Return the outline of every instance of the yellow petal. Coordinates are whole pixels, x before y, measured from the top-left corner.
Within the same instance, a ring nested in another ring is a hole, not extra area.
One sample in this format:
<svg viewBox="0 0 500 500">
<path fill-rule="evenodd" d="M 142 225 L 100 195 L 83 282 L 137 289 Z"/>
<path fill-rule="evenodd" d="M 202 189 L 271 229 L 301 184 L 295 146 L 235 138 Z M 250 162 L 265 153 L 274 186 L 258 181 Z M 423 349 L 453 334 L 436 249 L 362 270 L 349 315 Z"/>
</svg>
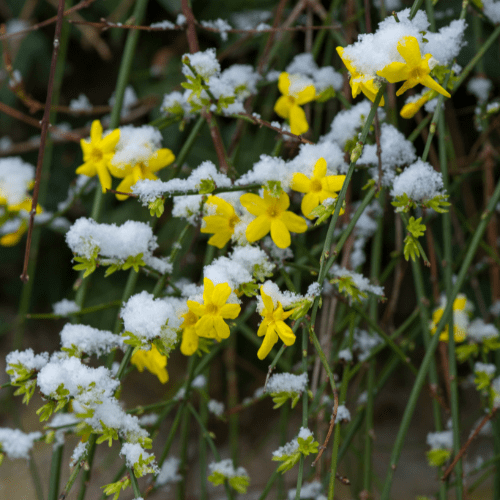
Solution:
<svg viewBox="0 0 500 500">
<path fill-rule="evenodd" d="M 195 328 L 191 327 L 183 330 L 181 346 L 180 347 L 181 353 L 187 356 L 190 356 L 196 352 L 198 348 L 199 342 L 199 338 L 196 334 Z"/>
<path fill-rule="evenodd" d="M 278 82 L 278 88 L 281 93 L 286 97 L 289 93 L 290 81 L 289 74 L 285 72 L 282 72 L 279 77 Z"/>
<path fill-rule="evenodd" d="M 81 175 L 85 175 L 89 177 L 92 177 L 96 175 L 96 169 L 94 164 L 90 162 L 86 162 L 78 167 L 76 170 L 76 174 Z"/>
<path fill-rule="evenodd" d="M 287 324 L 282 321 L 277 321 L 276 324 L 277 332 L 279 336 L 285 345 L 289 346 L 295 343 L 296 337 L 291 328 Z"/>
<path fill-rule="evenodd" d="M 96 167 L 96 168 L 100 183 L 101 183 L 102 191 L 105 194 L 106 190 L 111 188 L 112 182 L 111 177 L 107 168 L 101 164 Z"/>
<path fill-rule="evenodd" d="M 91 125 L 90 134 L 91 143 L 96 143 L 100 142 L 102 135 L 103 129 L 101 124 L 99 120 L 94 120 Z"/>
<path fill-rule="evenodd" d="M 310 216 L 311 211 L 318 206 L 320 202 L 320 196 L 316 193 L 307 193 L 303 198 L 301 204 L 301 208 L 303 215 L 312 220 L 314 217 Z"/>
<path fill-rule="evenodd" d="M 15 232 L 11 233 L 5 235 L 0 238 L 0 245 L 8 247 L 16 245 L 20 240 L 27 229 L 27 224 L 23 221 L 19 227 Z"/>
<path fill-rule="evenodd" d="M 269 323 L 270 322 L 266 320 L 264 318 L 258 328 L 257 335 L 260 337 L 266 334 Z"/>
<path fill-rule="evenodd" d="M 399 96 L 403 94 L 403 93 L 419 84 L 420 82 L 416 80 L 408 80 L 403 83 L 403 84 L 398 90 L 396 93 L 397 96 Z"/>
<path fill-rule="evenodd" d="M 119 164 L 117 165 L 110 163 L 108 165 L 108 170 L 110 171 L 111 175 L 117 178 L 122 178 L 122 179 L 127 176 L 132 174 L 132 167 L 131 165 L 123 164 Z"/>
<path fill-rule="evenodd" d="M 212 296 L 211 302 L 219 307 L 221 307 L 225 304 L 231 293 L 231 288 L 228 283 L 219 283 L 214 289 Z"/>
<path fill-rule="evenodd" d="M 316 95 L 315 87 L 313 85 L 309 85 L 300 91 L 296 99 L 297 104 L 302 105 L 306 103 L 310 102 L 315 99 Z"/>
<path fill-rule="evenodd" d="M 307 229 L 307 224 L 305 220 L 301 217 L 297 215 L 292 212 L 287 211 L 282 214 L 280 219 L 285 225 L 288 230 L 295 233 L 304 233 Z"/>
<path fill-rule="evenodd" d="M 262 198 L 255 194 L 251 193 L 246 193 L 240 197 L 240 202 L 253 216 L 258 216 L 266 212 L 267 208 L 267 205 Z"/>
<path fill-rule="evenodd" d="M 115 129 L 104 137 L 100 143 L 100 147 L 103 152 L 113 152 L 119 140 L 120 136 L 120 131 L 119 129 Z M 102 132 L 102 127 L 101 130 Z"/>
<path fill-rule="evenodd" d="M 206 305 L 211 302 L 212 302 L 213 292 L 214 294 L 215 287 L 213 283 L 210 279 L 205 277 L 204 280 L 204 285 L 203 296 L 204 304 Z"/>
<path fill-rule="evenodd" d="M 314 167 L 313 174 L 315 178 L 323 178 L 326 176 L 327 170 L 327 163 L 325 159 L 323 158 L 319 158 L 316 163 Z"/>
<path fill-rule="evenodd" d="M 420 82 L 425 86 L 428 87 L 445 96 L 446 97 L 450 98 L 451 96 L 443 87 L 436 82 L 428 75 Z"/>
<path fill-rule="evenodd" d="M 265 215 L 260 215 L 255 219 L 247 226 L 246 231 L 246 236 L 247 240 L 251 243 L 257 241 L 261 239 L 268 234 L 271 228 L 271 222 L 269 218 Z"/>
<path fill-rule="evenodd" d="M 466 306 L 467 300 L 465 296 L 459 296 L 454 300 L 453 305 L 453 311 L 462 311 L 464 310 Z"/>
<path fill-rule="evenodd" d="M 170 149 L 164 148 L 159 150 L 152 156 L 148 159 L 147 164 L 147 168 L 152 172 L 156 172 L 161 169 L 171 164 L 175 160 L 175 156 Z"/>
<path fill-rule="evenodd" d="M 295 173 L 292 180 L 291 189 L 298 192 L 306 193 L 310 191 L 311 187 L 311 182 L 309 178 L 305 174 L 301 173 Z"/>
<path fill-rule="evenodd" d="M 214 320 L 214 329 L 216 330 L 217 336 L 217 340 L 224 339 L 228 338 L 230 334 L 230 330 L 229 327 L 221 317 L 215 317 Z"/>
<path fill-rule="evenodd" d="M 279 248 L 283 249 L 289 247 L 291 243 L 291 239 L 289 231 L 284 223 L 280 220 L 274 219 L 271 224 L 271 237 L 274 242 Z"/>
<path fill-rule="evenodd" d="M 361 90 L 366 97 L 372 102 L 374 102 L 376 96 L 379 90 L 379 89 L 375 84 L 373 79 L 367 81 L 360 84 L 360 86 Z M 383 106 L 385 104 L 384 97 L 382 97 L 380 101 L 379 106 Z"/>
<path fill-rule="evenodd" d="M 229 319 L 236 319 L 240 313 L 242 307 L 238 304 L 224 304 L 220 309 L 220 315 L 222 318 Z"/>
<path fill-rule="evenodd" d="M 231 232 L 220 232 L 216 234 L 215 234 L 210 238 L 209 239 L 207 243 L 220 249 L 222 249 L 228 242 L 231 238 L 232 234 Z"/>
<path fill-rule="evenodd" d="M 199 230 L 203 233 L 211 233 L 228 232 L 229 230 L 228 220 L 226 218 L 219 215 L 215 215 L 211 216 L 207 216 L 203 217 L 204 222 L 205 220 L 206 225 Z"/>
<path fill-rule="evenodd" d="M 421 62 L 422 58 L 418 41 L 415 36 L 406 36 L 401 40 L 400 40 L 397 46 L 397 50 L 409 66 L 414 67 L 418 66 Z"/>
<path fill-rule="evenodd" d="M 266 333 L 261 346 L 259 349 L 257 354 L 258 358 L 262 360 L 266 358 L 277 341 L 278 337 L 273 327 L 269 326 Z"/>
<path fill-rule="evenodd" d="M 290 123 L 291 132 L 296 135 L 300 135 L 308 131 L 309 127 L 305 114 L 304 110 L 298 105 L 291 106 L 289 119 Z"/>
<path fill-rule="evenodd" d="M 214 327 L 214 316 L 203 315 L 198 321 L 195 326 L 196 334 L 199 336 L 207 338 L 217 338 L 217 333 Z"/>
<path fill-rule="evenodd" d="M 189 300 L 187 302 L 188 309 L 197 316 L 201 316 L 205 314 L 206 310 L 205 306 L 195 301 Z"/>
<path fill-rule="evenodd" d="M 123 179 L 117 187 L 116 189 L 117 191 L 126 192 L 131 192 L 131 187 L 135 184 L 132 175 L 128 175 Z M 121 201 L 125 200 L 129 197 L 125 195 L 116 194 L 116 198 Z"/>
<path fill-rule="evenodd" d="M 333 192 L 337 192 L 341 190 L 346 176 L 344 175 L 333 175 L 331 176 L 327 176 L 322 179 L 322 185 L 323 189 L 329 191 Z"/>
<path fill-rule="evenodd" d="M 287 96 L 280 96 L 276 102 L 274 107 L 274 111 L 281 117 L 285 119 L 288 119 L 290 115 L 290 110 L 295 101 Z"/>
<path fill-rule="evenodd" d="M 399 62 L 392 62 L 381 70 L 377 71 L 377 75 L 382 77 L 386 79 L 389 83 L 394 83 L 408 79 L 410 75 L 410 72 L 407 64 Z"/>
<path fill-rule="evenodd" d="M 232 205 L 223 199 L 216 196 L 210 195 L 205 203 L 207 204 L 216 206 L 216 214 L 224 217 L 229 218 L 236 213 Z"/>
<path fill-rule="evenodd" d="M 263 286 L 261 286 L 260 289 L 261 295 L 264 305 L 267 310 L 267 311 L 272 312 L 274 309 L 274 304 L 272 298 L 263 291 Z"/>
</svg>

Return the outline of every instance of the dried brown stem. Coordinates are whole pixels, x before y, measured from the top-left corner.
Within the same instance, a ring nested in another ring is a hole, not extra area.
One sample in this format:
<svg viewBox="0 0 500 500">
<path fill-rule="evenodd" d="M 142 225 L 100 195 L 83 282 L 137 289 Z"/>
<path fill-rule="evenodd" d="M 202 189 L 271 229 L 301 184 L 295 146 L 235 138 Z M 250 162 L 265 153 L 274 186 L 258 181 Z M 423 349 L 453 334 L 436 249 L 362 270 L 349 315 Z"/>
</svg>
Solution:
<svg viewBox="0 0 500 500">
<path fill-rule="evenodd" d="M 322 446 L 320 446 L 318 454 L 311 465 L 313 468 L 320 459 L 326 448 L 332 434 L 335 425 L 337 414 L 339 404 L 337 391 L 334 391 L 334 406 L 332 414 L 330 421 L 328 433 Z"/>
<path fill-rule="evenodd" d="M 461 458 L 463 456 L 467 449 L 486 423 L 494 417 L 498 408 L 495 407 L 486 415 L 478 426 L 470 436 L 466 442 L 455 457 L 451 464 L 450 464 L 441 478 L 442 482 L 446 480 L 453 470 L 456 464 Z"/>
<path fill-rule="evenodd" d="M 54 86 L 54 80 L 59 49 L 64 12 L 65 0 L 59 0 L 53 47 L 52 57 L 48 83 L 47 92 L 47 98 L 44 113 L 42 120 L 40 146 L 38 156 L 36 172 L 36 176 L 29 222 L 23 270 L 21 275 L 21 279 L 25 284 L 29 279 L 28 273 L 28 268 L 33 228 L 41 180 L 42 169 L 48 131 L 50 123 L 50 118 L 52 98 Z"/>
<path fill-rule="evenodd" d="M 57 22 L 58 15 L 53 17 L 32 26 L 23 30 L 18 31 L 14 33 L 5 34 L 0 36 L 0 40 L 13 38 L 22 36 L 36 30 L 54 23 Z M 81 2 L 67 10 L 63 12 L 63 17 L 65 17 L 72 13 L 87 7 L 91 4 L 97 0 L 82 0 Z"/>
</svg>

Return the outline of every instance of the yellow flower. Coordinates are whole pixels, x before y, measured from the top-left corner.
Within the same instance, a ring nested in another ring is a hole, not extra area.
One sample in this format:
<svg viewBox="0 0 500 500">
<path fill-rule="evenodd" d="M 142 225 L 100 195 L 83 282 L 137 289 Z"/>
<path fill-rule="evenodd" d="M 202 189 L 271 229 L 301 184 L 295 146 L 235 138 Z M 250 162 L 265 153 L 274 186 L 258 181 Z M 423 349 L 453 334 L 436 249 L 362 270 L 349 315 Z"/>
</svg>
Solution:
<svg viewBox="0 0 500 500">
<path fill-rule="evenodd" d="M 106 189 L 111 189 L 111 176 L 108 170 L 109 163 L 114 154 L 115 147 L 119 140 L 120 134 L 119 129 L 115 129 L 103 138 L 102 136 L 103 130 L 99 120 L 94 120 L 91 126 L 90 137 L 90 142 L 83 139 L 81 141 L 81 146 L 83 153 L 84 164 L 77 168 L 76 173 L 85 175 L 91 177 L 98 175 L 102 188 L 102 193 L 106 192 Z"/>
<path fill-rule="evenodd" d="M 351 75 L 349 83 L 350 83 L 353 98 L 356 98 L 361 91 L 372 103 L 374 101 L 379 89 L 375 83 L 373 75 L 365 75 L 359 72 L 349 59 L 343 55 L 344 51 L 344 47 L 337 47 L 336 50 L 339 56 Z M 384 99 L 383 96 L 378 106 L 384 106 Z"/>
<path fill-rule="evenodd" d="M 139 180 L 147 179 L 154 180 L 159 179 L 154 173 L 162 169 L 172 163 L 176 159 L 171 150 L 164 148 L 157 151 L 153 154 L 146 161 L 138 163 L 134 165 L 117 165 L 109 164 L 109 170 L 114 177 L 123 179 L 116 190 L 123 192 L 130 192 L 132 186 L 136 184 Z M 118 200 L 124 200 L 129 197 L 126 195 L 115 194 Z"/>
<path fill-rule="evenodd" d="M 23 235 L 28 229 L 28 225 L 27 218 L 20 218 L 20 223 L 16 230 L 10 233 L 3 235 L 0 239 L 0 246 L 13 246 L 17 244 L 20 240 Z M 6 210 L 10 213 L 17 213 L 21 211 L 24 211 L 28 213 L 28 215 L 31 210 L 32 204 L 32 198 L 27 198 L 22 202 L 15 205 L 8 205 Z M 39 204 L 36 208 L 37 215 L 43 211 Z"/>
<path fill-rule="evenodd" d="M 396 62 L 390 63 L 381 70 L 376 73 L 391 83 L 406 81 L 396 93 L 397 97 L 407 90 L 414 87 L 419 84 L 426 86 L 447 97 L 451 97 L 449 93 L 434 80 L 429 75 L 431 69 L 429 66 L 429 59 L 433 56 L 427 53 L 422 59 L 418 40 L 412 36 L 406 36 L 398 42 L 397 49 L 400 54 L 406 63 Z"/>
<path fill-rule="evenodd" d="M 150 351 L 141 350 L 137 351 L 131 358 L 131 363 L 135 365 L 141 373 L 145 369 L 158 377 L 159 381 L 163 384 L 169 380 L 169 376 L 166 369 L 167 361 L 167 357 L 161 354 L 156 347 L 153 345 Z"/>
<path fill-rule="evenodd" d="M 195 326 L 199 318 L 198 316 L 191 311 L 188 311 L 187 313 L 181 316 L 184 320 L 181 325 L 182 333 L 182 340 L 180 348 L 181 352 L 186 356 L 190 356 L 196 352 L 198 348 L 199 342 L 199 338 L 196 332 Z"/>
<path fill-rule="evenodd" d="M 240 221 L 232 205 L 224 200 L 216 196 L 210 196 L 205 203 L 216 206 L 216 211 L 214 215 L 209 215 L 203 218 L 206 224 L 201 230 L 202 233 L 215 233 L 208 241 L 208 244 L 215 246 L 222 249 L 231 238 L 234 232 L 234 228 Z"/>
<path fill-rule="evenodd" d="M 231 289 L 228 283 L 222 283 L 215 286 L 210 279 L 204 278 L 203 304 L 193 301 L 187 301 L 187 305 L 191 312 L 200 317 L 195 326 L 196 334 L 201 337 L 214 338 L 218 341 L 229 337 L 230 331 L 229 327 L 223 319 L 234 319 L 239 315 L 241 308 L 239 304 L 225 304 L 231 293 Z"/>
<path fill-rule="evenodd" d="M 307 224 L 303 218 L 287 210 L 290 204 L 289 197 L 286 193 L 282 191 L 279 197 L 273 197 L 269 191 L 265 190 L 263 198 L 255 194 L 248 193 L 240 196 L 240 202 L 250 213 L 256 217 L 248 226 L 246 230 L 246 236 L 249 242 L 254 242 L 262 238 L 271 232 L 271 238 L 278 247 L 283 249 L 289 247 L 291 243 L 290 231 L 297 233 L 304 233 L 307 229 Z"/>
<path fill-rule="evenodd" d="M 278 87 L 282 95 L 277 101 L 274 107 L 274 111 L 281 117 L 289 121 L 292 134 L 300 135 L 308 131 L 309 127 L 304 110 L 299 106 L 314 100 L 316 96 L 316 91 L 314 85 L 309 85 L 297 91 L 294 88 L 294 81 L 296 77 L 292 76 L 285 72 L 279 75 Z"/>
<path fill-rule="evenodd" d="M 432 97 L 436 96 L 435 92 L 431 90 L 423 94 L 420 98 L 415 101 L 407 103 L 402 109 L 400 113 L 401 117 L 408 119 L 413 118 L 423 105 L 431 99 L 431 95 Z"/>
<path fill-rule="evenodd" d="M 327 164 L 325 158 L 319 158 L 315 165 L 311 179 L 302 173 L 295 173 L 292 182 L 291 188 L 296 191 L 306 193 L 302 200 L 301 206 L 302 212 L 307 218 L 312 219 L 310 215 L 311 211 L 328 198 L 337 198 L 337 192 L 341 189 L 345 179 L 345 175 L 336 175 L 326 176 L 327 170 Z"/>
<path fill-rule="evenodd" d="M 455 342 L 463 342 L 467 335 L 467 331 L 469 320 L 469 313 L 472 306 L 467 301 L 465 295 L 459 294 L 453 302 L 453 333 Z M 437 326 L 443 315 L 445 305 L 443 305 L 433 312 L 432 319 L 430 326 L 431 332 L 434 336 L 437 330 Z M 447 342 L 449 339 L 448 325 L 446 325 L 440 335 L 440 341 Z"/>
<path fill-rule="evenodd" d="M 282 305 L 278 300 L 277 305 L 275 309 L 272 298 L 264 292 L 262 285 L 260 290 L 264 306 L 264 310 L 260 313 L 263 318 L 257 333 L 259 337 L 264 336 L 263 342 L 257 354 L 258 358 L 262 360 L 268 355 L 272 348 L 278 340 L 278 336 L 287 346 L 294 344 L 296 337 L 291 328 L 283 321 L 291 315 L 293 311 L 284 312 Z"/>
</svg>

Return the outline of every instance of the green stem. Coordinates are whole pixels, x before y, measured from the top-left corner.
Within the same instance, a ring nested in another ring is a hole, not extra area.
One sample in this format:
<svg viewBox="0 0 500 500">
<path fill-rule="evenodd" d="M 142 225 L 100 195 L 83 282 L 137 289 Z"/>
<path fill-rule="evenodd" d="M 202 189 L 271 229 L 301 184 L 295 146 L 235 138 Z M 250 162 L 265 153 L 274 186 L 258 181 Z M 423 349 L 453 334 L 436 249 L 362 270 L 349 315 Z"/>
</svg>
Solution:
<svg viewBox="0 0 500 500">
<path fill-rule="evenodd" d="M 278 472 L 278 468 L 274 470 L 274 471 L 267 483 L 263 491 L 259 497 L 259 500 L 265 500 L 277 479 L 278 479 L 282 473 Z"/>
<path fill-rule="evenodd" d="M 135 476 L 134 471 L 132 468 L 128 468 L 130 480 L 134 494 L 134 498 L 137 499 L 142 498 L 139 487 L 137 479 Z"/>
<path fill-rule="evenodd" d="M 50 478 L 48 500 L 57 500 L 59 493 L 59 485 L 60 481 L 61 469 L 64 446 L 61 445 L 54 448 L 52 454 L 52 458 L 50 472 Z"/>
<path fill-rule="evenodd" d="M 44 500 L 44 494 L 42 485 L 40 477 L 38 470 L 32 451 L 30 451 L 29 465 L 30 471 L 35 488 L 35 491 L 37 500 Z"/>
<path fill-rule="evenodd" d="M 453 302 L 462 287 L 480 241 L 485 231 L 490 218 L 494 211 L 497 203 L 500 199 L 500 183 L 499 181 L 490 200 L 469 246 L 451 293 L 447 298 L 447 303 L 442 318 L 437 326 L 436 332 L 434 335 L 423 359 L 415 382 L 408 401 L 391 455 L 388 471 L 384 485 L 381 500 L 389 500 L 393 477 L 397 466 L 407 432 L 418 400 L 419 394 L 425 382 L 426 375 L 432 360 L 439 341 L 439 336 L 446 324 L 446 319 L 453 309 Z"/>
</svg>

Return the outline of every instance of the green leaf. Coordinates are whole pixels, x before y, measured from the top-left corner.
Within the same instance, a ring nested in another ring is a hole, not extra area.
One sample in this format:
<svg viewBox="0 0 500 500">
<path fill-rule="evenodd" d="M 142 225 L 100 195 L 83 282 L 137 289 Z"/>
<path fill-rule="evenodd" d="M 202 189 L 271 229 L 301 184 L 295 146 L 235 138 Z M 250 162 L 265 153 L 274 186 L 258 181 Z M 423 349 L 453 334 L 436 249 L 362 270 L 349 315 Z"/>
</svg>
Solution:
<svg viewBox="0 0 500 500">
<path fill-rule="evenodd" d="M 108 427 L 100 420 L 101 428 L 102 426 L 101 436 L 97 438 L 96 443 L 99 444 L 103 442 L 108 441 L 108 446 L 111 447 L 112 445 L 113 439 L 118 441 L 118 435 L 116 429 Z M 95 432 L 96 434 L 99 432 Z"/>
<path fill-rule="evenodd" d="M 422 206 L 432 209 L 439 213 L 446 213 L 449 211 L 448 207 L 452 204 L 445 200 L 447 200 L 449 196 L 447 195 L 439 195 L 435 197 L 422 203 Z"/>
<path fill-rule="evenodd" d="M 200 194 L 207 194 L 211 193 L 215 190 L 216 186 L 213 180 L 211 179 L 203 179 L 197 187 Z"/>
<path fill-rule="evenodd" d="M 400 196 L 396 196 L 394 200 L 390 203 L 396 207 L 396 212 L 402 212 L 406 213 L 412 208 L 416 208 L 416 205 L 414 201 L 410 199 L 406 193 L 402 193 L 404 194 Z"/>
<path fill-rule="evenodd" d="M 424 224 L 420 224 L 422 217 L 421 218 L 415 220 L 413 216 L 409 218 L 409 223 L 406 229 L 411 233 L 413 237 L 418 238 L 423 235 L 426 229 L 426 227 Z"/>
<path fill-rule="evenodd" d="M 104 493 L 109 496 L 114 494 L 113 500 L 118 500 L 121 491 L 127 489 L 131 484 L 131 480 L 126 476 L 117 482 L 108 484 L 101 487 Z"/>
<path fill-rule="evenodd" d="M 337 284 L 340 293 L 342 293 L 345 297 L 352 298 L 353 301 L 359 302 L 366 298 L 367 298 L 367 293 L 363 292 L 356 286 L 352 277 L 347 275 L 330 280 L 330 284 Z"/>
<path fill-rule="evenodd" d="M 250 481 L 248 476 L 235 476 L 229 479 L 229 485 L 239 493 L 243 494 L 246 493 Z"/>
<path fill-rule="evenodd" d="M 336 93 L 333 87 L 328 87 L 320 93 L 316 98 L 316 102 L 322 103 L 327 101 L 335 97 Z"/>
<path fill-rule="evenodd" d="M 478 391 L 481 391 L 485 389 L 490 386 L 491 379 L 490 378 L 487 373 L 483 372 L 476 372 L 474 382 Z"/>
<path fill-rule="evenodd" d="M 448 460 L 451 455 L 451 451 L 442 449 L 435 449 L 427 452 L 427 459 L 430 466 L 437 467 L 441 467 Z"/>
<path fill-rule="evenodd" d="M 456 357 L 459 362 L 463 362 L 467 360 L 473 356 L 477 356 L 479 352 L 479 347 L 475 344 L 464 344 L 456 347 Z"/>
<path fill-rule="evenodd" d="M 405 238 L 404 243 L 404 256 L 407 261 L 408 261 L 410 257 L 414 262 L 416 259 L 416 257 L 420 257 L 420 252 L 418 248 L 418 246 L 415 239 L 410 235 L 409 235 Z"/>
</svg>

